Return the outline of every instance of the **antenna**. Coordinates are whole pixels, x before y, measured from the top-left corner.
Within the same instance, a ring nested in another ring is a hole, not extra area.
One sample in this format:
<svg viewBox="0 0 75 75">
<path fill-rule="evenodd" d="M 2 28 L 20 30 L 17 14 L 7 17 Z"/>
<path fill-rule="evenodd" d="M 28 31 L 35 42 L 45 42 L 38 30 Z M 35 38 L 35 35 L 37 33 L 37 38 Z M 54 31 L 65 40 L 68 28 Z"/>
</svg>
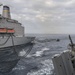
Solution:
<svg viewBox="0 0 75 75">
<path fill-rule="evenodd" d="M 75 46 L 72 40 L 70 34 L 69 37 L 71 44 L 69 44 L 71 47 L 72 51 L 75 51 L 74 46 Z"/>
</svg>

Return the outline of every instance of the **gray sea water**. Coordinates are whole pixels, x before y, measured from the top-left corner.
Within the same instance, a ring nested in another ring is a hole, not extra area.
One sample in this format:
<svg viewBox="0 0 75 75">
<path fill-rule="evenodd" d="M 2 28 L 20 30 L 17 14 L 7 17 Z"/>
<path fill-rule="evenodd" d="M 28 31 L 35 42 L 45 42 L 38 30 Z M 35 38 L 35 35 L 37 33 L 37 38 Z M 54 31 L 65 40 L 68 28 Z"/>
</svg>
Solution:
<svg viewBox="0 0 75 75">
<path fill-rule="evenodd" d="M 63 51 L 68 49 L 68 45 L 70 42 L 69 37 L 68 39 L 68 35 L 47 35 L 43 36 L 37 36 L 35 39 L 34 44 L 29 54 L 26 56 L 26 51 L 32 47 L 30 45 L 26 47 L 21 48 L 23 49 L 17 54 L 20 56 L 20 59 L 18 63 L 17 64 L 10 73 L 0 74 L 1 75 L 55 75 L 53 64 L 51 59 L 54 54 L 58 54 L 62 52 L 63 52 Z M 71 35 L 71 36 L 73 40 L 74 43 L 75 41 L 75 35 Z M 56 40 L 59 39 L 59 41 Z"/>
</svg>

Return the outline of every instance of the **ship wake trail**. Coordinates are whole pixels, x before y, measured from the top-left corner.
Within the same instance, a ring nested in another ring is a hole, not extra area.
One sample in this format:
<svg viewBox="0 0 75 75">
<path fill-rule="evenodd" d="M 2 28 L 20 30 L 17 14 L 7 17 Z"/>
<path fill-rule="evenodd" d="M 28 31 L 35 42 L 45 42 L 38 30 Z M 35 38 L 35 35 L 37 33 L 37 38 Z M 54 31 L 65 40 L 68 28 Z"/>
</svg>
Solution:
<svg viewBox="0 0 75 75">
<path fill-rule="evenodd" d="M 23 47 L 22 51 L 20 51 L 18 55 L 21 57 L 25 57 L 23 58 L 28 57 L 28 55 L 31 51 L 33 47 L 34 43 L 32 43 L 28 44 L 24 49 Z"/>
</svg>

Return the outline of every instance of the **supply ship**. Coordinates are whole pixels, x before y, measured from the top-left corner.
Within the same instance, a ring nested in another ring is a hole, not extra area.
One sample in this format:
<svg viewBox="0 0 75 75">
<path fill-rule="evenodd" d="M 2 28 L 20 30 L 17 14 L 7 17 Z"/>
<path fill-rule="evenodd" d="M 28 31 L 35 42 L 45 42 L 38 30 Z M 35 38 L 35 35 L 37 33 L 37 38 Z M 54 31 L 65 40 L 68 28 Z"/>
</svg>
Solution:
<svg viewBox="0 0 75 75">
<path fill-rule="evenodd" d="M 24 32 L 24 28 L 21 23 L 20 24 L 17 20 L 11 19 L 10 12 L 10 8 L 9 7 L 5 5 L 4 7 L 3 5 L 3 11 L 1 16 L 0 14 L 0 72 L 4 73 L 5 72 L 9 72 L 11 69 L 12 71 L 12 69 L 17 63 L 19 59 L 19 58 L 15 49 L 16 46 L 20 46 L 25 45 L 31 42 L 36 38 L 32 37 L 25 37 Z"/>
</svg>

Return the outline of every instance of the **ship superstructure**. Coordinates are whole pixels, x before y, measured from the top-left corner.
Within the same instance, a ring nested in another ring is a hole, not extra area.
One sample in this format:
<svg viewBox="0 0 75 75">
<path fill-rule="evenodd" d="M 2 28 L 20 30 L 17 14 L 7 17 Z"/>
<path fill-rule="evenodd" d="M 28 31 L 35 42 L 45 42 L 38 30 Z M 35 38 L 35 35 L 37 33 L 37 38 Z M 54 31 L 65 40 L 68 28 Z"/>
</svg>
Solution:
<svg viewBox="0 0 75 75">
<path fill-rule="evenodd" d="M 10 12 L 10 8 L 7 6 L 3 6 L 3 12 L 1 16 L 0 17 L 0 33 L 6 35 L 11 34 L 9 33 L 13 33 L 15 35 L 13 36 L 20 37 L 24 37 L 24 27 L 21 25 L 22 24 L 17 21 L 12 19 L 11 20 Z"/>
<path fill-rule="evenodd" d="M 19 45 L 26 44 L 34 40 L 34 38 L 32 37 L 28 38 L 30 37 L 26 38 L 28 37 L 25 37 L 24 32 L 24 27 L 20 24 L 22 23 L 20 23 L 16 20 L 11 19 L 10 12 L 10 8 L 7 6 L 3 6 L 3 11 L 1 16 L 0 14 L 0 48 L 9 47 L 9 46 L 13 46 L 12 43 L 12 41 L 10 35 L 11 33 L 13 36 L 12 35 L 14 42 L 15 47 L 17 45 Z M 4 43 L 5 43 L 5 44 L 4 45 Z"/>
</svg>

